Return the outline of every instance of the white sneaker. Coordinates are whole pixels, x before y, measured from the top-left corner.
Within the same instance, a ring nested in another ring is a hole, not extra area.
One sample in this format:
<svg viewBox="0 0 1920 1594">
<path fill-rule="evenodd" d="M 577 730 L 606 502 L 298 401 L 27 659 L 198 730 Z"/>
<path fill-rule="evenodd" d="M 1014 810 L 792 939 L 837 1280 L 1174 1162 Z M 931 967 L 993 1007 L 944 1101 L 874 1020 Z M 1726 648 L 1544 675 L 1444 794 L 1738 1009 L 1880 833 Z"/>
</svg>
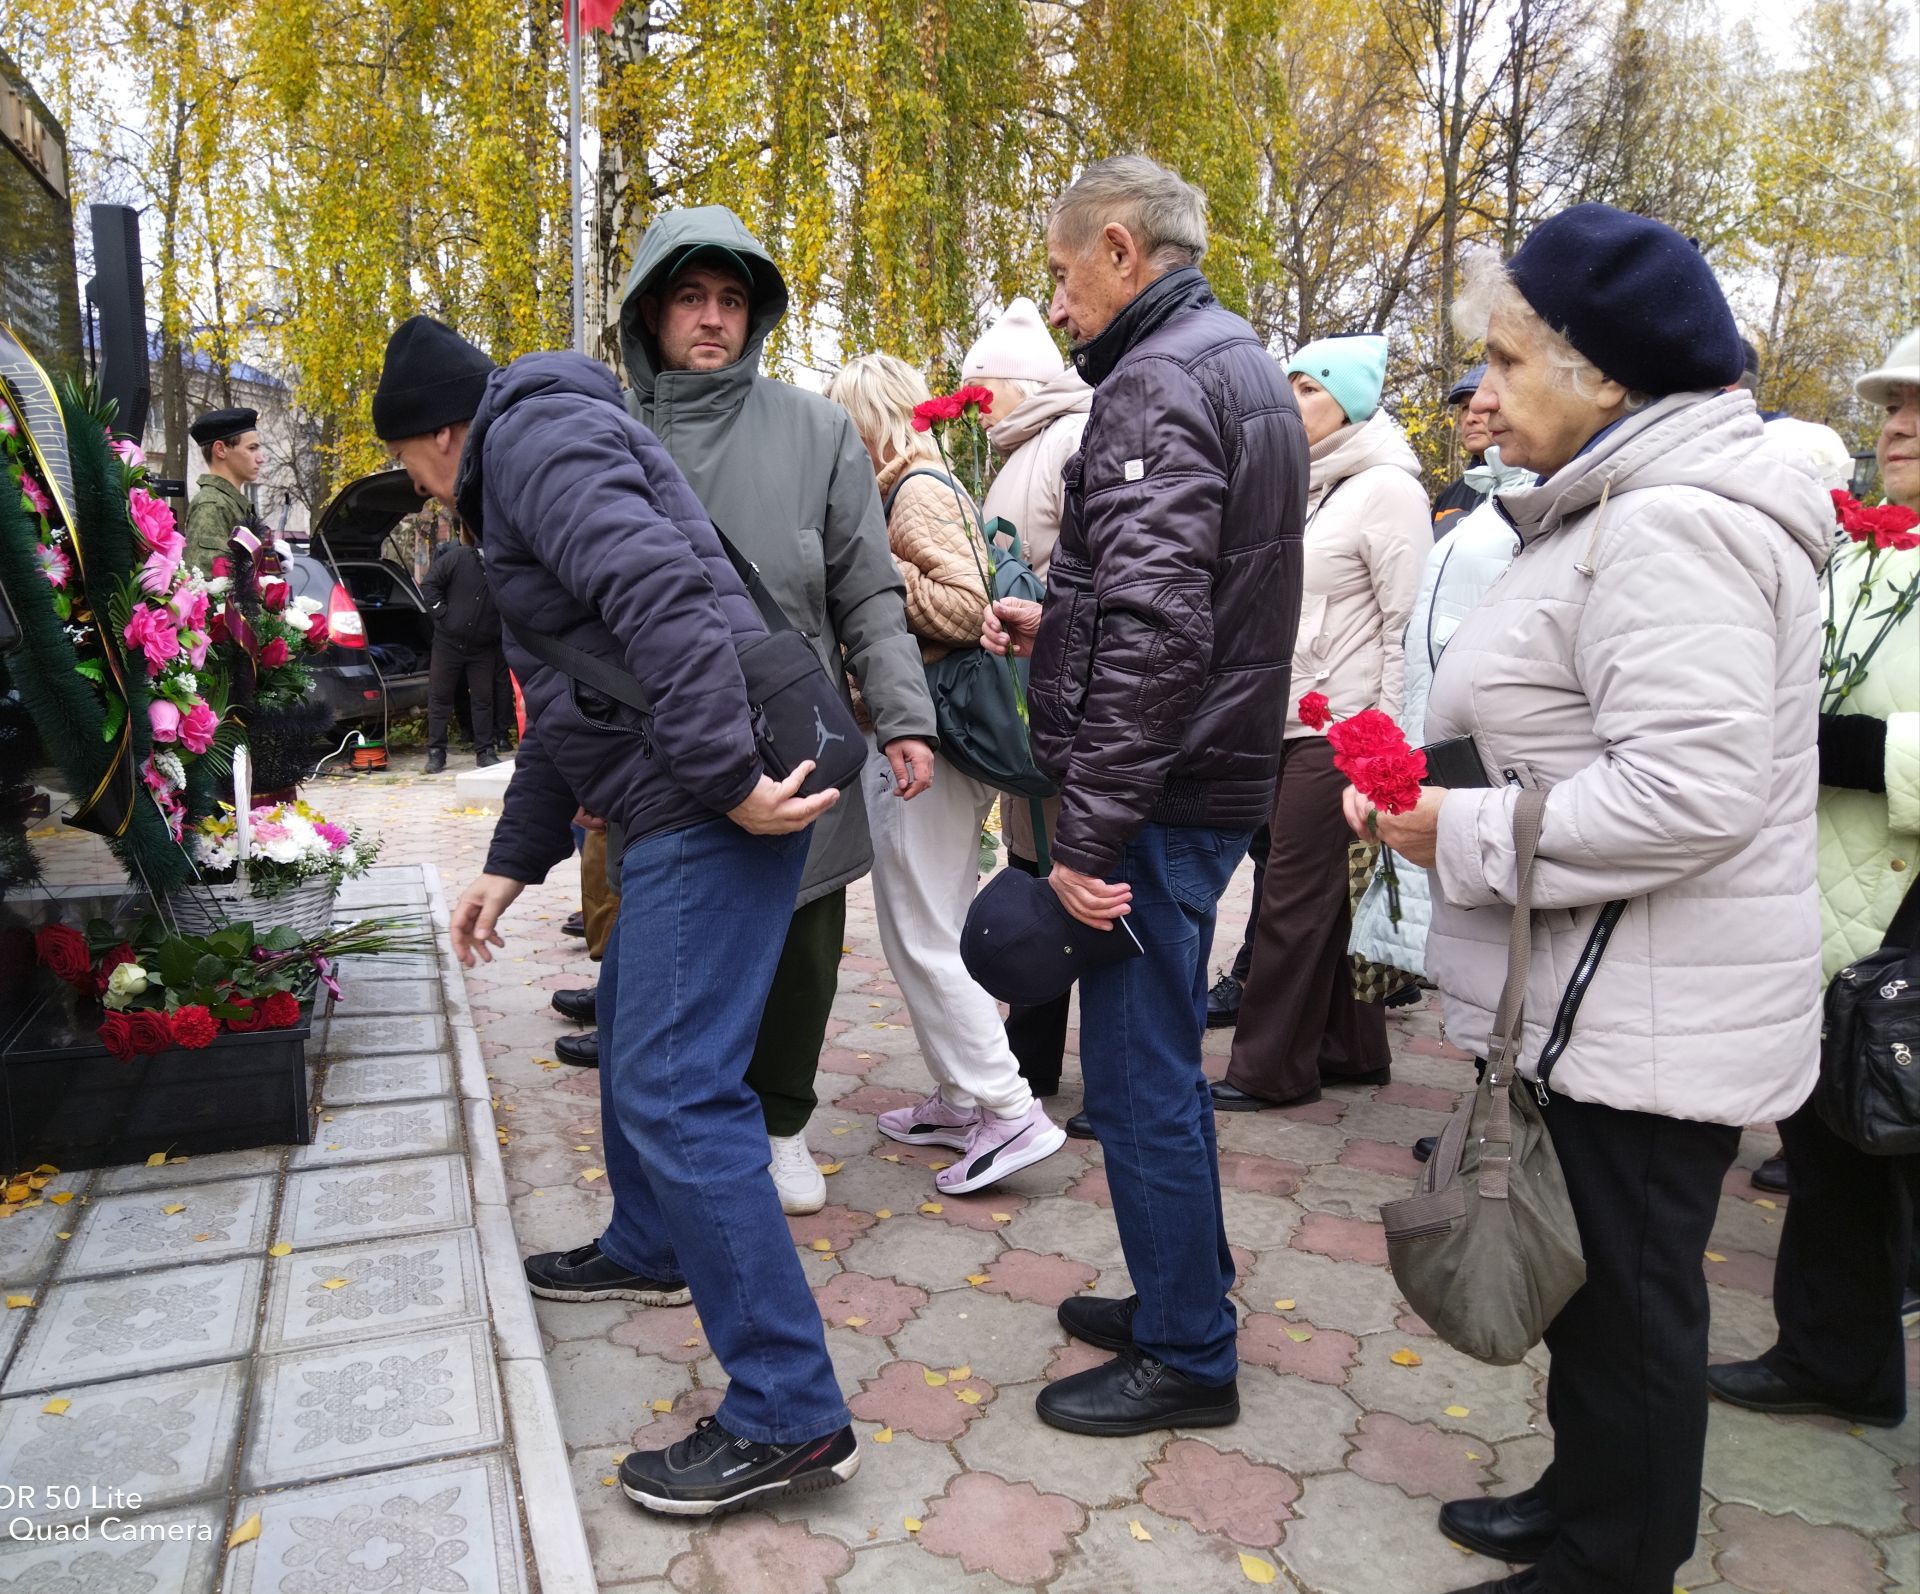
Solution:
<svg viewBox="0 0 1920 1594">
<path fill-rule="evenodd" d="M 769 1136 L 771 1159 L 769 1166 L 784 1213 L 795 1216 L 808 1215 L 820 1211 L 826 1203 L 825 1177 L 814 1162 L 802 1133 L 790 1136 Z"/>
</svg>

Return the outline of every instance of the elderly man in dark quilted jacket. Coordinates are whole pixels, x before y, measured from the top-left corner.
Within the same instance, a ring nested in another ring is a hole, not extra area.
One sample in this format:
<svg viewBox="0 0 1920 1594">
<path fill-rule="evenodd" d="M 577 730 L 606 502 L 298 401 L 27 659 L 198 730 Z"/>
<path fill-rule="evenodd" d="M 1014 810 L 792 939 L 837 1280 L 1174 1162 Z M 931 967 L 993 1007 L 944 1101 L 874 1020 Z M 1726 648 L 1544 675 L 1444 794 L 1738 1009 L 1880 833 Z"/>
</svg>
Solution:
<svg viewBox="0 0 1920 1594">
<path fill-rule="evenodd" d="M 1060 1307 L 1061 1323 L 1078 1339 L 1122 1353 L 1112 1362 L 1050 1385 L 1037 1401 L 1043 1421 L 1096 1436 L 1232 1423 L 1238 1415 L 1231 1257 L 1223 1224 L 1213 1115 L 1201 1066 L 1206 974 L 1217 901 L 1268 808 L 1278 765 L 1301 588 L 1308 443 L 1287 383 L 1246 322 L 1219 305 L 1197 267 L 1206 244 L 1203 196 L 1146 158 L 1122 156 L 1091 165 L 1055 204 L 1048 235 L 1053 324 L 1070 333 L 1076 366 L 1096 392 L 1080 452 L 1065 467 L 1065 510 L 1044 606 L 1005 600 L 987 614 L 984 641 L 997 651 L 1032 652 L 1032 732 L 1036 758 L 1065 780 L 1050 882 L 1070 915 L 1106 934 L 1125 916 L 1145 951 L 1083 978 L 1081 1052 L 1088 1113 L 1104 1150 L 1118 1229 L 1137 1296 L 1118 1301 L 1083 1296 Z"/>
</svg>

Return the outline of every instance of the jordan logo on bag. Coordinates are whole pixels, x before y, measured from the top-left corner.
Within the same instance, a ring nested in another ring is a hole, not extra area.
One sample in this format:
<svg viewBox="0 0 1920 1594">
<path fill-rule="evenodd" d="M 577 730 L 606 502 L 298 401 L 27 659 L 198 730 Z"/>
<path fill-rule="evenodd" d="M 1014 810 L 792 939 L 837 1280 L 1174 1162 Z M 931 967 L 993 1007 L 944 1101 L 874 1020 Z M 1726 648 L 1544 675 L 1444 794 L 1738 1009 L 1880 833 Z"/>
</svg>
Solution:
<svg viewBox="0 0 1920 1594">
<path fill-rule="evenodd" d="M 844 734 L 831 731 L 825 724 L 820 706 L 816 705 L 815 714 L 817 739 L 816 762 L 822 757 L 829 742 L 847 740 Z"/>
</svg>

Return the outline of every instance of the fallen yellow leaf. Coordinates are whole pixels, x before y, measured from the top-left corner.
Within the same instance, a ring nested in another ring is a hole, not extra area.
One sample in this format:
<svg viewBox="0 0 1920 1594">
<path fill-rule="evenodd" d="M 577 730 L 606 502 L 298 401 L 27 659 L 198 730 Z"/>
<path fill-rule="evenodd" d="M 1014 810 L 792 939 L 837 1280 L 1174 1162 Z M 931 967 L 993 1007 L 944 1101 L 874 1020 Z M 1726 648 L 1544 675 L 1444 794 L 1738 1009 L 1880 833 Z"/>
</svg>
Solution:
<svg viewBox="0 0 1920 1594">
<path fill-rule="evenodd" d="M 697 1346 L 699 1343 L 698 1337 L 690 1337 L 682 1342 L 682 1348 L 692 1348 Z"/>
<path fill-rule="evenodd" d="M 576 1145 L 571 1148 L 577 1152 L 586 1152 L 592 1149 L 590 1145 L 584 1144 Z"/>
<path fill-rule="evenodd" d="M 241 1545 L 259 1539 L 262 1528 L 261 1516 L 257 1511 L 233 1529 L 226 1542 L 226 1549 L 230 1551 Z"/>
<path fill-rule="evenodd" d="M 1003 1212 L 992 1212 L 991 1217 L 997 1223 L 1008 1223 L 1012 1221 L 1012 1214 Z"/>
<path fill-rule="evenodd" d="M 843 1170 L 844 1163 L 838 1161 L 823 1165 L 819 1165 L 819 1171 L 824 1175 L 833 1175 Z"/>
<path fill-rule="evenodd" d="M 167 1154 L 163 1152 L 157 1152 L 147 1157 L 145 1165 L 151 1167 L 156 1167 L 165 1165 L 167 1161 Z"/>
<path fill-rule="evenodd" d="M 1272 1303 L 1277 1311 L 1291 1311 L 1296 1309 L 1296 1302 L 1292 1299 L 1280 1299 Z"/>
<path fill-rule="evenodd" d="M 204 1242 L 210 1239 L 210 1234 L 206 1233 L 202 1233 L 194 1236 L 193 1238 L 196 1243 Z"/>
<path fill-rule="evenodd" d="M 1764 1198 L 1757 1198 L 1754 1203 L 1758 1207 L 1769 1210 L 1777 1210 L 1777 1205 L 1773 1200 Z"/>
<path fill-rule="evenodd" d="M 667 1399 L 656 1399 L 651 1404 L 651 1408 L 654 1412 L 663 1414 L 670 1413 L 672 1409 L 672 1401 Z"/>
<path fill-rule="evenodd" d="M 288 1242 L 279 1242 L 269 1248 L 268 1255 L 275 1257 L 283 1257 L 292 1253 L 293 1248 Z"/>
<path fill-rule="evenodd" d="M 947 1168 L 951 1165 L 948 1161 L 933 1161 L 928 1164 L 930 1171 L 936 1172 L 941 1171 Z"/>
<path fill-rule="evenodd" d="M 51 1415 L 64 1415 L 70 1407 L 71 1401 L 64 1397 L 58 1397 L 48 1401 L 42 1408 L 43 1413 Z"/>
<path fill-rule="evenodd" d="M 977 1287 L 990 1281 L 990 1275 L 985 1273 L 968 1274 L 965 1282 Z"/>
<path fill-rule="evenodd" d="M 589 1167 L 581 1170 L 580 1175 L 581 1179 L 590 1183 L 605 1177 L 605 1169 L 597 1167 Z"/>
<path fill-rule="evenodd" d="M 823 1238 L 812 1241 L 810 1246 L 815 1252 L 830 1253 L 833 1249 L 832 1242 L 828 1239 Z"/>
<path fill-rule="evenodd" d="M 856 1053 L 856 1060 L 871 1060 L 871 1054 L 867 1053 Z"/>
<path fill-rule="evenodd" d="M 893 1431 L 890 1426 L 885 1426 L 876 1431 L 871 1437 L 875 1443 L 888 1444 L 893 1440 Z"/>
<path fill-rule="evenodd" d="M 70 1191 L 62 1191 L 51 1194 L 48 1199 L 54 1204 L 63 1206 L 71 1202 L 74 1198 L 74 1193 Z"/>
<path fill-rule="evenodd" d="M 903 1517 L 903 1523 L 906 1531 L 911 1534 L 918 1533 L 923 1525 L 920 1519 L 909 1516 Z"/>
<path fill-rule="evenodd" d="M 918 1209 L 921 1213 L 932 1214 L 937 1214 L 943 1211 L 943 1204 L 935 1202 L 927 1202 L 921 1204 Z"/>
<path fill-rule="evenodd" d="M 891 1217 L 892 1213 L 890 1209 L 883 1208 L 876 1211 L 873 1215 L 878 1219 L 887 1219 Z"/>
<path fill-rule="evenodd" d="M 335 1278 L 322 1281 L 321 1287 L 331 1290 L 336 1290 L 347 1285 L 350 1281 L 344 1278 Z"/>
<path fill-rule="evenodd" d="M 53 1165 L 44 1163 L 37 1166 L 34 1172 L 38 1174 L 51 1176 L 58 1174 L 61 1170 Z"/>
<path fill-rule="evenodd" d="M 971 1377 L 971 1368 L 969 1363 L 948 1369 L 947 1377 L 956 1382 L 965 1380 Z"/>
<path fill-rule="evenodd" d="M 1725 1263 L 1727 1259 L 1724 1255 L 1711 1251 L 1705 1252 L 1705 1259 L 1710 1262 L 1717 1263 Z"/>
<path fill-rule="evenodd" d="M 978 1405 L 983 1398 L 979 1392 L 971 1389 L 963 1389 L 955 1391 L 957 1399 L 970 1405 Z"/>
<path fill-rule="evenodd" d="M 1276 1581 L 1277 1570 L 1270 1562 L 1242 1551 L 1238 1556 L 1242 1572 L 1249 1581 L 1259 1585 L 1271 1585 Z"/>
<path fill-rule="evenodd" d="M 1456 1404 L 1444 1408 L 1443 1414 L 1452 1418 L 1464 1418 L 1470 1415 L 1470 1409 Z"/>
<path fill-rule="evenodd" d="M 1295 1343 L 1304 1343 L 1310 1341 L 1313 1336 L 1311 1331 L 1290 1326 L 1286 1326 L 1285 1332 L 1288 1338 Z"/>
<path fill-rule="evenodd" d="M 33 1307 L 35 1303 L 32 1294 L 10 1294 L 5 1297 L 5 1305 L 9 1310 L 29 1308 Z"/>
<path fill-rule="evenodd" d="M 830 1134 L 837 1136 L 849 1133 L 849 1126 L 839 1126 L 831 1129 Z"/>
<path fill-rule="evenodd" d="M 1469 1451 L 1465 1453 L 1466 1459 L 1476 1461 L 1480 1459 L 1478 1453 Z"/>
<path fill-rule="evenodd" d="M 601 1478 L 602 1485 L 610 1487 L 615 1485 L 617 1481 L 615 1476 L 610 1475 Z"/>
<path fill-rule="evenodd" d="M 855 1328 L 864 1326 L 869 1322 L 868 1318 L 861 1316 L 850 1316 L 844 1320 L 844 1326 Z"/>
<path fill-rule="evenodd" d="M 329 1151 L 333 1151 L 341 1149 L 340 1143 L 330 1143 L 324 1146 L 324 1150 Z"/>
<path fill-rule="evenodd" d="M 1422 1365 L 1422 1358 L 1409 1349 L 1402 1349 L 1393 1353 L 1389 1359 L 1393 1364 L 1404 1367 L 1416 1367 Z"/>
<path fill-rule="evenodd" d="M 72 1236 L 70 1231 L 58 1231 L 55 1237 L 60 1240 L 69 1240 Z"/>
<path fill-rule="evenodd" d="M 161 1209 L 164 1215 L 175 1215 L 185 1210 L 185 1205 L 182 1203 L 173 1203 L 165 1206 Z"/>
<path fill-rule="evenodd" d="M 942 1387 L 948 1382 L 946 1375 L 932 1369 L 923 1369 L 923 1380 L 929 1387 Z"/>
<path fill-rule="evenodd" d="M 1129 1520 L 1128 1525 L 1129 1532 L 1133 1539 L 1142 1542 L 1152 1542 L 1152 1535 L 1139 1520 Z"/>
</svg>

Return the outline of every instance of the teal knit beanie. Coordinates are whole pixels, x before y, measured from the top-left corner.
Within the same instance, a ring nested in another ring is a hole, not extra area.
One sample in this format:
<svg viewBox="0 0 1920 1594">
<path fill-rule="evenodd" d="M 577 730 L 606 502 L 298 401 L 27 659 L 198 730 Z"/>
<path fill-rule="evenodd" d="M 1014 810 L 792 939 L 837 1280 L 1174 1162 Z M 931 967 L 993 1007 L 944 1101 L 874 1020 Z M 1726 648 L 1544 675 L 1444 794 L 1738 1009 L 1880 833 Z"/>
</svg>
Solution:
<svg viewBox="0 0 1920 1594">
<path fill-rule="evenodd" d="M 1352 424 L 1365 423 L 1380 406 L 1387 364 L 1388 340 L 1383 334 L 1346 334 L 1316 340 L 1299 349 L 1285 368 L 1288 375 L 1299 374 L 1309 377 L 1333 395 Z"/>
</svg>

